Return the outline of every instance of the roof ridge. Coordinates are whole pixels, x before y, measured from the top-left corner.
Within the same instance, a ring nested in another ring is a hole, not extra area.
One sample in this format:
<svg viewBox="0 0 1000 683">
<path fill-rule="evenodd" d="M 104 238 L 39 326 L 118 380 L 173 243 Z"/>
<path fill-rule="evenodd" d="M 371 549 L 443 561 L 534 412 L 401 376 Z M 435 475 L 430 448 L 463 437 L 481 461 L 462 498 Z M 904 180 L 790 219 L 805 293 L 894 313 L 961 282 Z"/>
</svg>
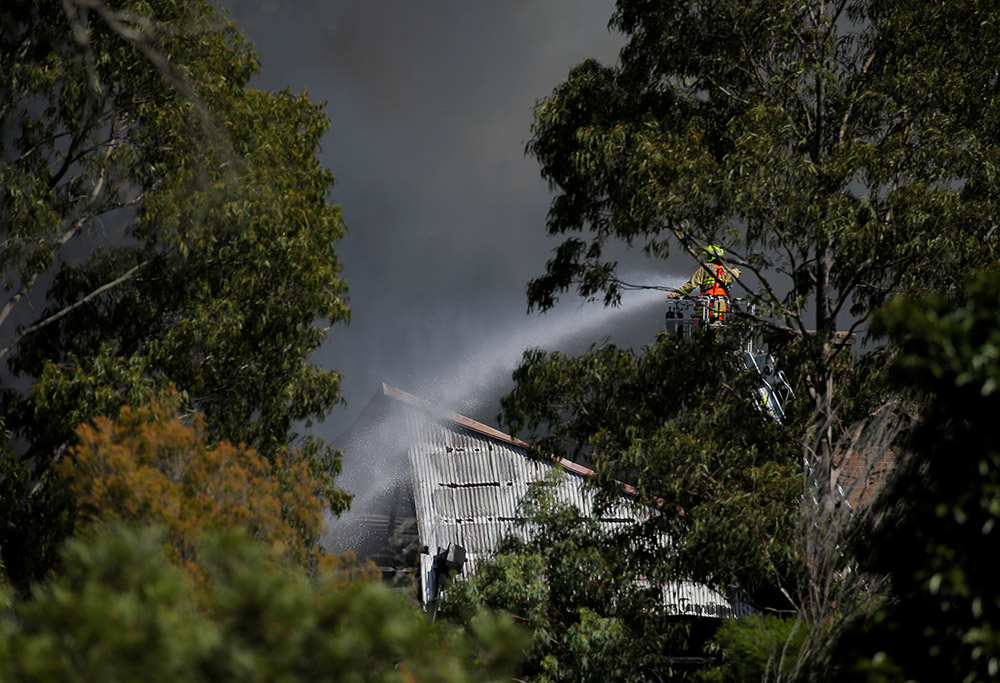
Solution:
<svg viewBox="0 0 1000 683">
<path fill-rule="evenodd" d="M 526 450 L 534 450 L 530 444 L 506 433 L 460 414 L 442 408 L 435 404 L 383 382 L 380 387 L 383 395 L 397 400 L 439 419 L 443 419 L 476 432 Z M 597 473 L 593 469 L 566 459 L 547 456 L 549 460 L 556 463 L 566 470 L 585 477 L 596 477 Z M 636 489 L 623 483 L 627 491 L 634 494 Z"/>
</svg>

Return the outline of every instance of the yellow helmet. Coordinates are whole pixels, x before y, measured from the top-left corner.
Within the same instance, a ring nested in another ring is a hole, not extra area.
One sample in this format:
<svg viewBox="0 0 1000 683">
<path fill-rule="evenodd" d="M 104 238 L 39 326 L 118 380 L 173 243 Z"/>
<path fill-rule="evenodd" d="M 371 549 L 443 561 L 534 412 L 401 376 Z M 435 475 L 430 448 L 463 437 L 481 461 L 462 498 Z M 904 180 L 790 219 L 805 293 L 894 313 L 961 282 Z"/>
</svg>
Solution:
<svg viewBox="0 0 1000 683">
<path fill-rule="evenodd" d="M 706 262 L 711 262 L 724 255 L 724 250 L 721 246 L 712 244 L 705 247 L 702 251 L 702 255 Z"/>
</svg>

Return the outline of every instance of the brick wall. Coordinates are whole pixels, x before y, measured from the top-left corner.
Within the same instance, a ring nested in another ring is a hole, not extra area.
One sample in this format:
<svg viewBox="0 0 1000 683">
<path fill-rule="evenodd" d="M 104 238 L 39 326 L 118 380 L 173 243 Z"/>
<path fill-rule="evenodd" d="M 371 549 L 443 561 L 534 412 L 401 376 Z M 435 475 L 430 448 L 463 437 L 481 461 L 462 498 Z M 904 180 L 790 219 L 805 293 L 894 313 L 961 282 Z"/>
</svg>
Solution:
<svg viewBox="0 0 1000 683">
<path fill-rule="evenodd" d="M 865 452 L 852 451 L 841 464 L 841 468 L 838 482 L 846 494 L 849 502 L 853 509 L 858 510 L 868 506 L 872 503 L 884 485 L 887 478 L 895 466 L 896 457 L 894 451 L 890 450 L 882 454 L 873 456 Z M 873 457 L 875 462 L 869 462 Z"/>
</svg>

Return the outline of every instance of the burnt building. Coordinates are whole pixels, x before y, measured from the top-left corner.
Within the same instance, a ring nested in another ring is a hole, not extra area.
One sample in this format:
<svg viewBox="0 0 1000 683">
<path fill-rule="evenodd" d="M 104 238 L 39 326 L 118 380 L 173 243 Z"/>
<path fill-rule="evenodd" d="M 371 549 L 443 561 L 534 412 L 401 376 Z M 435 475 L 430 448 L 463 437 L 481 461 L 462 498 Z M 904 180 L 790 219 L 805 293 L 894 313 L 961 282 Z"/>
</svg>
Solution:
<svg viewBox="0 0 1000 683">
<path fill-rule="evenodd" d="M 518 523 L 519 505 L 533 483 L 545 481 L 554 468 L 562 471 L 555 484 L 557 498 L 578 508 L 585 515 L 595 515 L 594 493 L 586 480 L 594 473 L 581 465 L 563 460 L 542 460 L 528 456 L 529 445 L 491 427 L 443 409 L 384 383 L 341 441 L 345 453 L 342 486 L 356 495 L 350 512 L 332 522 L 327 546 L 337 551 L 351 550 L 375 563 L 389 582 L 412 584 L 425 607 L 437 598 L 442 573 L 473 574 L 480 561 L 492 554 L 504 536 L 525 532 Z M 664 586 L 664 603 L 678 616 L 729 617 L 748 612 L 747 607 L 706 586 L 685 580 Z M 651 512 L 624 489 L 620 501 L 600 516 L 602 525 L 630 524 Z"/>
</svg>

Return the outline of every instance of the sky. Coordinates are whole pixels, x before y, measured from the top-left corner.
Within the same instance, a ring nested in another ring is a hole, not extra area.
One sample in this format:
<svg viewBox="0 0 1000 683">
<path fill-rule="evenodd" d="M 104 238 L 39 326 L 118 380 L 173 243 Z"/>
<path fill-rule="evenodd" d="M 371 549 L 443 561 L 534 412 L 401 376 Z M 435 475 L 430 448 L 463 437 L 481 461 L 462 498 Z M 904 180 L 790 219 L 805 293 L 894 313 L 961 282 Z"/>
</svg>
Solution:
<svg viewBox="0 0 1000 683">
<path fill-rule="evenodd" d="M 553 194 L 540 174 L 537 161 L 525 154 L 535 104 L 566 78 L 571 67 L 588 57 L 613 65 L 624 39 L 607 28 L 614 7 L 611 0 L 497 0 L 476 3 L 451 0 L 227 0 L 226 9 L 259 51 L 261 70 L 250 85 L 266 90 L 307 91 L 313 101 L 324 102 L 332 124 L 322 140 L 321 162 L 338 178 L 330 199 L 341 207 L 348 232 L 338 249 L 350 291 L 351 324 L 334 326 L 314 362 L 342 373 L 346 403 L 312 430 L 334 441 L 384 382 L 492 425 L 520 354 L 528 347 L 580 351 L 608 339 L 634 347 L 650 342 L 663 326 L 663 294 L 627 293 L 619 310 L 607 310 L 568 294 L 552 312 L 527 314 L 526 283 L 541 274 L 559 241 L 545 234 L 545 219 Z M 670 271 L 664 263 L 631 257 L 627 273 L 647 284 L 678 286 L 696 265 L 679 262 Z"/>
</svg>

